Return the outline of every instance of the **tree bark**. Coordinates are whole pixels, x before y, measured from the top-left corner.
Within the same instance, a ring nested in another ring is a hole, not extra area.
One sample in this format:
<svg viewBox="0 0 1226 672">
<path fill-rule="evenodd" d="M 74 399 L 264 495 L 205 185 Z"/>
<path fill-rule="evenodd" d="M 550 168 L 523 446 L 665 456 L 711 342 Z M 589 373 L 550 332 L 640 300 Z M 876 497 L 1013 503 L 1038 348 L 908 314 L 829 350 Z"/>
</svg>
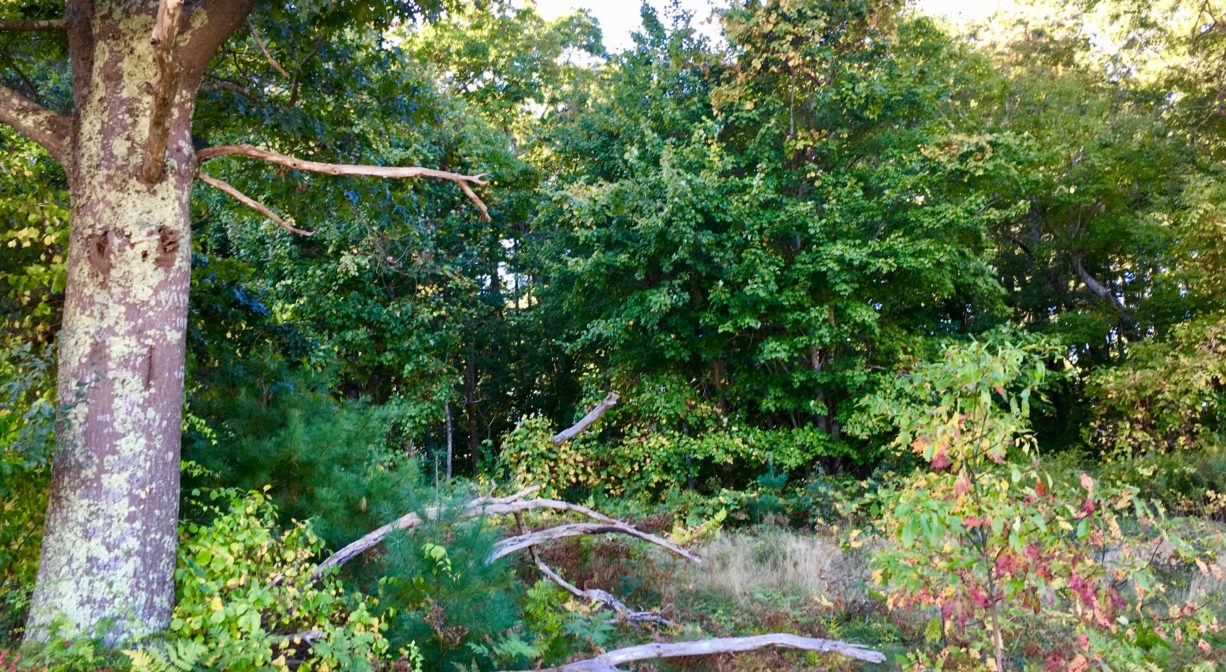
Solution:
<svg viewBox="0 0 1226 672">
<path fill-rule="evenodd" d="M 157 65 L 151 38 L 159 4 L 155 0 L 69 2 L 65 24 L 72 52 L 75 106 L 69 137 L 71 162 L 66 162 L 72 204 L 66 293 L 59 356 L 57 443 L 39 570 L 26 631 L 27 640 L 46 640 L 57 619 L 72 633 L 95 634 L 112 644 L 166 628 L 172 611 L 179 493 L 179 465 L 187 302 L 190 279 L 190 194 L 198 170 L 189 132 L 197 88 L 207 57 L 230 31 L 226 19 L 249 11 L 250 0 L 227 3 L 216 18 L 208 14 L 211 3 L 200 5 L 189 19 L 193 30 L 170 37 L 191 45 L 174 76 L 176 84 L 165 110 L 166 149 L 161 178 L 151 183 L 142 181 L 144 157 L 155 112 L 154 95 L 147 85 L 156 79 Z"/>
</svg>

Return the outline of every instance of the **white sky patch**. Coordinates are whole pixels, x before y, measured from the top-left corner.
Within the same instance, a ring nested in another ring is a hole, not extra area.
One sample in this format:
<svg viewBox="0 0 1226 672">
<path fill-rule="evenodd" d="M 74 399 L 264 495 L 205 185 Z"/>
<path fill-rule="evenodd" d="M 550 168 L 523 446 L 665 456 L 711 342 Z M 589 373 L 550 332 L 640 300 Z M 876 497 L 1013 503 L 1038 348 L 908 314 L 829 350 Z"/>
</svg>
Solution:
<svg viewBox="0 0 1226 672">
<path fill-rule="evenodd" d="M 526 3 L 534 3 L 542 16 L 552 19 L 583 9 L 589 10 L 599 22 L 603 33 L 605 46 L 611 53 L 625 50 L 633 44 L 631 34 L 640 28 L 640 3 L 636 0 L 521 0 Z M 1016 0 L 911 0 L 916 9 L 923 13 L 943 17 L 956 24 L 965 24 L 985 20 L 999 10 L 1016 6 Z M 718 22 L 712 17 L 712 8 L 727 6 L 725 1 L 718 0 L 679 0 L 680 8 L 694 13 L 694 24 L 703 34 L 718 40 L 719 32 Z M 666 17 L 671 0 L 649 0 L 662 17 Z"/>
</svg>

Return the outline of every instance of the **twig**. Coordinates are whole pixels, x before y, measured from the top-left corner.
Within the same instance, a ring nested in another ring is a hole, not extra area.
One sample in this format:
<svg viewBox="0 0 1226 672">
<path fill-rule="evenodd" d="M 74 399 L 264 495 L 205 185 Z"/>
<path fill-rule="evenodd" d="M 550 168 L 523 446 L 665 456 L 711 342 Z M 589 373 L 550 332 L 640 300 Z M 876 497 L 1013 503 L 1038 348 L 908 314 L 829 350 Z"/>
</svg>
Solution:
<svg viewBox="0 0 1226 672">
<path fill-rule="evenodd" d="M 547 669 L 541 672 L 605 672 L 616 671 L 618 665 L 647 660 L 695 656 L 704 656 L 752 651 L 769 647 L 786 648 L 834 654 L 856 660 L 873 663 L 885 662 L 886 657 L 881 653 L 859 645 L 835 640 L 809 638 L 780 632 L 749 637 L 720 638 L 676 643 L 654 643 L 634 646 L 607 652 L 597 657 Z"/>
<path fill-rule="evenodd" d="M 282 228 L 292 233 L 303 236 L 313 236 L 314 232 L 296 228 L 261 203 L 244 194 L 233 186 L 223 181 L 200 172 L 198 177 L 201 181 L 225 193 L 241 203 L 256 211 Z"/>
<path fill-rule="evenodd" d="M 619 401 L 618 393 L 611 393 L 573 426 L 555 435 L 552 440 L 555 446 L 559 446 L 581 433 L 601 418 L 605 412 Z"/>
<path fill-rule="evenodd" d="M 271 54 L 264 43 L 261 39 L 252 21 L 248 16 L 247 24 L 254 40 L 256 44 L 271 66 L 280 74 L 287 79 L 292 79 L 289 74 Z"/>
<path fill-rule="evenodd" d="M 485 175 L 467 175 L 421 167 L 386 167 L 356 164 L 335 164 L 305 160 L 244 144 L 210 147 L 199 151 L 197 157 L 202 162 L 226 156 L 236 155 L 260 160 L 297 170 L 342 176 L 364 176 L 397 179 L 424 177 L 449 181 L 458 184 L 481 213 L 483 220 L 490 221 L 488 209 L 470 185 L 486 185 Z"/>
</svg>

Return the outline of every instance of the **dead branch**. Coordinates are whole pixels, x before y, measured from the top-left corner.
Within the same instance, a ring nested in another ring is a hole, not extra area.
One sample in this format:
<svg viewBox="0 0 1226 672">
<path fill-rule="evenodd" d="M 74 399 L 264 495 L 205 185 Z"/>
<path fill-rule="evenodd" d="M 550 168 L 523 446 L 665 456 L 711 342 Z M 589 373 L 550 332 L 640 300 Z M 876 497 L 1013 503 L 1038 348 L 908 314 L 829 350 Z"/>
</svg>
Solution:
<svg viewBox="0 0 1226 672">
<path fill-rule="evenodd" d="M 349 544 L 324 560 L 310 575 L 310 581 L 316 581 L 332 568 L 340 566 L 369 549 L 379 544 L 390 534 L 398 530 L 410 530 L 420 525 L 426 520 L 435 520 L 443 510 L 443 507 L 429 507 L 423 511 L 424 517 L 415 512 L 410 513 L 378 528 Z M 538 491 L 540 487 L 531 487 L 504 498 L 480 497 L 467 503 L 459 516 L 463 518 L 478 516 L 489 506 L 513 504 Z"/>
<path fill-rule="evenodd" d="M 0 20 L 0 32 L 16 32 L 20 31 L 33 32 L 63 32 L 65 29 L 63 19 L 47 20 L 10 20 Z"/>
<path fill-rule="evenodd" d="M 660 546 L 683 558 L 695 562 L 702 561 L 696 555 L 664 539 L 624 523 L 613 521 L 604 523 L 579 523 L 562 525 L 505 539 L 496 543 L 490 558 L 491 562 L 523 549 L 550 541 L 572 537 L 602 534 L 621 533 Z"/>
<path fill-rule="evenodd" d="M 790 634 L 774 633 L 749 637 L 720 638 L 676 643 L 652 643 L 610 651 L 594 658 L 575 662 L 546 670 L 542 672 L 616 672 L 619 665 L 646 660 L 695 656 L 704 656 L 751 651 L 769 647 L 786 648 L 834 654 L 856 660 L 873 663 L 883 663 L 886 657 L 879 652 L 854 644 L 834 640 L 810 638 Z"/>
<path fill-rule="evenodd" d="M 160 0 L 156 19 L 150 41 L 153 49 L 157 72 L 154 84 L 153 106 L 149 123 L 149 137 L 146 145 L 141 175 L 143 182 L 154 184 L 161 180 L 164 170 L 165 155 L 169 132 L 169 124 L 177 77 L 175 58 L 175 45 L 179 32 L 180 18 L 184 0 Z"/>
<path fill-rule="evenodd" d="M 314 232 L 296 228 L 261 203 L 249 197 L 228 183 L 200 172 L 198 177 L 201 181 L 225 193 L 241 203 L 254 210 L 284 229 L 294 234 L 308 237 L 314 235 Z"/>
<path fill-rule="evenodd" d="M 600 589 L 581 589 L 568 581 L 542 560 L 535 546 L 529 546 L 528 550 L 531 558 L 538 569 L 544 576 L 579 599 L 599 604 L 612 611 L 617 617 L 611 621 L 623 620 L 634 624 L 653 623 L 664 625 L 673 625 L 672 621 L 653 612 L 631 611 L 620 599 L 608 592 Z M 518 512 L 514 515 L 521 534 L 528 533 L 522 514 Z"/>
<path fill-rule="evenodd" d="M 490 221 L 489 210 L 470 185 L 486 185 L 485 175 L 467 175 L 421 167 L 386 167 L 367 165 L 326 163 L 304 160 L 245 144 L 213 147 L 203 149 L 196 155 L 202 163 L 217 158 L 234 155 L 257 159 L 296 170 L 341 176 L 364 176 L 395 179 L 424 177 L 449 181 L 459 185 L 466 195 L 480 211 L 483 220 Z"/>
<path fill-rule="evenodd" d="M 249 29 L 256 44 L 271 66 L 280 74 L 287 79 L 292 79 L 289 74 L 270 53 L 265 44 L 261 39 L 252 21 L 248 16 L 247 24 Z"/>
<path fill-rule="evenodd" d="M 1127 314 L 1127 308 L 1123 301 L 1084 268 L 1080 254 L 1072 253 L 1071 257 L 1075 271 L 1091 293 L 1105 301 L 1118 313 Z"/>
<path fill-rule="evenodd" d="M 71 119 L 55 113 L 7 87 L 0 85 L 0 123 L 5 123 L 36 142 L 44 148 L 58 161 L 67 168 L 71 159 L 66 142 L 71 130 Z"/>
<path fill-rule="evenodd" d="M 537 491 L 540 487 L 532 487 L 505 498 L 482 497 L 472 500 L 459 513 L 460 518 L 465 519 L 489 515 L 507 515 L 536 510 L 569 511 L 599 521 L 606 532 L 588 531 L 581 532 L 571 526 L 561 526 L 569 529 L 552 538 L 562 538 L 584 534 L 615 532 L 628 534 L 662 547 L 679 556 L 696 563 L 702 561 L 697 555 L 666 540 L 604 515 L 589 508 L 563 501 L 548 499 L 524 499 Z M 398 530 L 410 530 L 421 525 L 424 521 L 437 519 L 444 509 L 432 506 L 421 513 L 410 513 L 371 532 L 341 549 L 325 560 L 312 572 L 311 580 L 316 580 L 331 568 L 340 566 L 380 543 L 391 533 Z M 517 550 L 530 547 L 547 540 L 539 535 L 550 531 L 545 530 L 528 539 L 522 535 L 499 542 L 489 560 L 493 561 Z"/>
<path fill-rule="evenodd" d="M 602 417 L 606 411 L 619 401 L 618 393 L 611 393 L 573 426 L 559 433 L 553 437 L 554 446 L 558 446 L 573 438 L 587 429 Z"/>
</svg>

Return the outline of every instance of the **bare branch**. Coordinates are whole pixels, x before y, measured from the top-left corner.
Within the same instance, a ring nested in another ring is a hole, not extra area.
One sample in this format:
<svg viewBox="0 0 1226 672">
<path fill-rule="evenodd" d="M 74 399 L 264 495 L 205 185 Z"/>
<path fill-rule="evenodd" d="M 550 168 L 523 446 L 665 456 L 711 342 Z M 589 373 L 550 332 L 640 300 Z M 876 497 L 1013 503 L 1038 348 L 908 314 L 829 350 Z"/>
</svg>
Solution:
<svg viewBox="0 0 1226 672">
<path fill-rule="evenodd" d="M 55 113 L 0 84 L 0 123 L 4 123 L 30 138 L 46 149 L 59 162 L 67 168 L 70 161 L 69 149 L 66 143 L 71 129 L 71 119 Z"/>
<path fill-rule="evenodd" d="M 547 669 L 542 672 L 616 672 L 618 665 L 654 659 L 714 655 L 752 651 L 769 647 L 786 648 L 834 654 L 856 660 L 873 663 L 882 663 L 887 658 L 882 654 L 860 645 L 833 640 L 811 638 L 781 633 L 773 633 L 749 637 L 720 638 L 677 643 L 652 643 L 610 651 L 594 658 Z"/>
<path fill-rule="evenodd" d="M 602 417 L 606 411 L 619 401 L 619 396 L 615 393 L 611 393 L 573 426 L 559 433 L 552 438 L 555 446 L 562 444 L 583 432 Z"/>
<path fill-rule="evenodd" d="M 1127 307 L 1119 297 L 1086 270 L 1079 254 L 1072 252 L 1071 257 L 1073 262 L 1074 270 L 1092 294 L 1105 301 L 1118 313 L 1127 314 Z"/>
<path fill-rule="evenodd" d="M 65 31 L 63 19 L 47 20 L 24 20 L 0 19 L 0 32 L 15 32 L 19 31 L 34 32 L 61 32 Z"/>
<path fill-rule="evenodd" d="M 236 155 L 257 159 L 296 170 L 342 176 L 364 176 L 395 179 L 424 177 L 449 181 L 458 184 L 482 214 L 484 221 L 490 221 L 489 210 L 469 185 L 485 185 L 484 175 L 467 175 L 421 167 L 388 167 L 354 164 L 335 164 L 305 160 L 244 144 L 205 148 L 197 154 L 198 159 L 203 162 L 226 156 Z"/>
<path fill-rule="evenodd" d="M 231 185 L 223 181 L 202 173 L 197 176 L 201 181 L 225 193 L 241 203 L 256 211 L 282 228 L 294 234 L 308 237 L 314 235 L 314 232 L 299 229 L 293 226 L 261 203 L 247 196 Z"/>
<path fill-rule="evenodd" d="M 369 549 L 379 544 L 390 534 L 398 530 L 410 530 L 420 525 L 426 520 L 436 519 L 443 510 L 442 507 L 429 507 L 423 511 L 424 517 L 415 512 L 410 513 L 376 529 L 344 547 L 329 557 L 314 570 L 309 578 L 313 581 L 317 580 L 332 568 L 340 566 Z M 535 493 L 540 487 L 531 487 L 505 498 L 480 497 L 468 503 L 460 515 L 465 518 L 479 516 L 485 508 L 494 506 L 512 504 Z"/>
<path fill-rule="evenodd" d="M 148 137 L 141 172 L 142 180 L 148 184 L 154 184 L 161 180 L 164 172 L 165 155 L 169 132 L 169 123 L 177 76 L 175 57 L 175 45 L 179 32 L 180 19 L 184 0 L 160 0 L 156 19 L 150 42 L 153 47 L 157 73 L 154 83 L 153 109 L 150 117 Z"/>
<path fill-rule="evenodd" d="M 668 541 L 627 524 L 616 521 L 601 523 L 579 523 L 558 526 L 505 539 L 496 544 L 490 558 L 491 562 L 523 549 L 550 541 L 578 536 L 617 533 L 628 535 L 662 547 L 679 556 L 694 562 L 701 562 L 700 558 L 692 553 Z"/>
<path fill-rule="evenodd" d="M 653 612 L 631 611 L 620 599 L 608 592 L 600 589 L 581 589 L 568 581 L 541 559 L 535 546 L 530 546 L 527 551 L 540 572 L 547 578 L 577 598 L 599 604 L 614 612 L 616 618 L 611 621 L 623 620 L 634 624 L 653 623 L 664 625 L 673 625 L 672 621 Z M 521 533 L 525 535 L 528 531 L 524 523 L 522 514 L 517 512 L 515 518 Z"/>
<path fill-rule="evenodd" d="M 618 528 L 607 530 L 630 534 L 660 546 L 693 562 L 702 562 L 697 555 L 659 537 L 639 530 L 584 506 L 551 499 L 524 499 L 537 491 L 540 487 L 532 487 L 505 498 L 480 497 L 469 502 L 459 514 L 459 518 L 472 518 L 487 515 L 513 515 L 517 513 L 536 510 L 569 511 L 601 522 L 605 528 Z M 310 576 L 315 581 L 328 570 L 341 565 L 380 543 L 390 534 L 398 530 L 410 530 L 420 525 L 426 520 L 436 520 L 443 510 L 440 506 L 424 509 L 422 514 L 410 513 L 371 532 L 341 549 L 321 563 Z M 492 561 L 521 548 L 528 548 L 538 542 L 523 544 L 504 553 L 497 553 L 499 546 L 512 540 L 506 540 L 495 547 L 495 552 L 490 559 Z M 559 538 L 576 535 L 563 533 Z M 511 539 L 523 541 L 522 536 Z M 635 532 L 625 532 L 626 528 Z"/>
<path fill-rule="evenodd" d="M 289 74 L 271 54 L 264 43 L 261 39 L 252 21 L 248 16 L 247 24 L 253 38 L 258 47 L 272 67 L 280 74 L 287 79 L 292 79 Z"/>
</svg>

